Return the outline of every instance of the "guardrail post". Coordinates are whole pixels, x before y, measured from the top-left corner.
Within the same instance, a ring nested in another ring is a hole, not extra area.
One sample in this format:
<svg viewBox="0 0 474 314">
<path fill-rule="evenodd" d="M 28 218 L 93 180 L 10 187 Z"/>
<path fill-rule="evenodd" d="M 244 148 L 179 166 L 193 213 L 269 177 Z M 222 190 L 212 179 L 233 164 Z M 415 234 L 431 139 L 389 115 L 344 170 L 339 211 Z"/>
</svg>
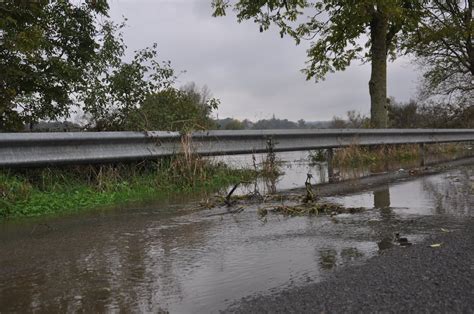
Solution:
<svg viewBox="0 0 474 314">
<path fill-rule="evenodd" d="M 334 152 L 332 148 L 328 148 L 330 149 L 327 149 L 327 156 L 328 174 L 328 180 L 329 182 L 333 182 L 334 176 L 333 160 L 334 156 Z"/>
<path fill-rule="evenodd" d="M 419 151 L 420 161 L 420 165 L 421 167 L 425 167 L 425 152 L 426 150 L 425 143 L 421 143 L 420 145 L 419 143 Z"/>
</svg>

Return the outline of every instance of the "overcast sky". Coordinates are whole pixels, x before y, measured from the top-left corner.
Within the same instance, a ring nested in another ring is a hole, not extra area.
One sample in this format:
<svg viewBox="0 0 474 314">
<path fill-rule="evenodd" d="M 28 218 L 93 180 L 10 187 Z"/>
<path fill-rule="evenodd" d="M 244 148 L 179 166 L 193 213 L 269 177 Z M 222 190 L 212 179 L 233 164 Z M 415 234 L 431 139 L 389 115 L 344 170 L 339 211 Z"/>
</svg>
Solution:
<svg viewBox="0 0 474 314">
<path fill-rule="evenodd" d="M 160 60 L 171 60 L 173 68 L 179 71 L 186 70 L 185 74 L 180 75 L 178 85 L 193 81 L 199 86 L 207 85 L 215 97 L 221 99 L 221 105 L 217 113 L 219 118 L 231 117 L 241 119 L 247 118 L 253 120 L 269 118 L 274 114 L 278 118 L 314 120 L 329 120 L 334 116 L 344 116 L 347 111 L 353 109 L 365 114 L 369 113 L 368 83 L 370 72 L 369 64 L 362 65 L 355 63 L 346 71 L 330 74 L 324 82 L 306 81 L 300 70 L 305 66 L 307 43 L 296 46 L 291 38 L 281 39 L 275 28 L 269 32 L 260 33 L 257 26 L 251 22 L 238 24 L 232 12 L 225 17 L 213 18 L 210 4 L 211 0 L 110 0 L 110 17 L 118 23 L 124 15 L 128 20 L 124 33 L 125 41 L 129 48 L 129 53 L 157 42 Z M 400 101 L 406 101 L 415 96 L 419 74 L 415 71 L 415 67 L 406 59 L 400 59 L 388 66 L 388 93 Z"/>
</svg>

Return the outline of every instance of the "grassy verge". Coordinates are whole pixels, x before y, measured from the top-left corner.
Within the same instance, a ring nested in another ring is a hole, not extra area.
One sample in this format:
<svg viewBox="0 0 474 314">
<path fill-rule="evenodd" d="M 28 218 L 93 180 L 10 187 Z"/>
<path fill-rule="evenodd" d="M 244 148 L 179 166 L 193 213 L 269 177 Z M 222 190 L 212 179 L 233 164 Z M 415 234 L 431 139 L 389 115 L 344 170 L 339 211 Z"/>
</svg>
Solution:
<svg viewBox="0 0 474 314">
<path fill-rule="evenodd" d="M 129 165 L 78 166 L 62 168 L 18 170 L 6 170 L 0 171 L 0 218 L 7 218 L 28 217 L 76 212 L 90 209 L 106 207 L 142 201 L 166 198 L 173 194 L 215 190 L 220 187 L 241 181 L 245 181 L 254 177 L 255 173 L 249 170 L 236 170 L 198 158 L 185 156 L 154 162 Z"/>
<path fill-rule="evenodd" d="M 411 160 L 418 159 L 420 156 L 420 150 L 418 145 L 389 145 L 391 146 L 369 147 L 352 146 L 334 151 L 334 166 L 346 166 L 369 165 L 377 164 L 382 162 L 391 161 L 401 162 Z"/>
<path fill-rule="evenodd" d="M 372 147 L 363 147 L 355 145 L 344 148 L 334 150 L 333 164 L 337 167 L 350 167 L 374 165 L 380 164 L 388 161 L 395 162 L 403 162 L 420 159 L 420 149 L 419 145 L 407 144 L 401 145 L 392 145 Z M 461 152 L 465 149 L 465 144 L 453 144 L 438 144 L 426 145 L 425 152 L 426 155 L 432 155 L 449 156 Z M 320 162 L 326 160 L 326 156 L 322 150 L 318 150 L 311 155 L 312 162 Z"/>
</svg>

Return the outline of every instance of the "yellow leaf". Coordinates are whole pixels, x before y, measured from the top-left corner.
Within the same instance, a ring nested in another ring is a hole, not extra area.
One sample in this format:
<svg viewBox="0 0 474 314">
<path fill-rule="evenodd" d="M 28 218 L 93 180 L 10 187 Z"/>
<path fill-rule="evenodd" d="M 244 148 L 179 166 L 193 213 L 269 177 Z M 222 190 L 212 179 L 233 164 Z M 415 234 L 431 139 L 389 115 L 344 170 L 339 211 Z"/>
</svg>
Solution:
<svg viewBox="0 0 474 314">
<path fill-rule="evenodd" d="M 450 230 L 443 228 L 441 228 L 441 231 L 444 232 L 450 232 Z"/>
<path fill-rule="evenodd" d="M 442 244 L 441 243 L 437 243 L 435 244 L 431 244 L 430 247 L 432 248 L 436 248 L 441 247 Z"/>
</svg>

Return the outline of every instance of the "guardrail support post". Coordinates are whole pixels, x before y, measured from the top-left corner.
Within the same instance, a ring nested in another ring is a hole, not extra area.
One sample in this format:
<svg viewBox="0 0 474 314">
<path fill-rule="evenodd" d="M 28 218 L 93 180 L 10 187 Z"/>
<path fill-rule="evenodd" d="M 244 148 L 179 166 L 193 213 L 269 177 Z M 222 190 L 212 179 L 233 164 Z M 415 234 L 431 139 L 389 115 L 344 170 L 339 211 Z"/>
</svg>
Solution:
<svg viewBox="0 0 474 314">
<path fill-rule="evenodd" d="M 333 182 L 334 176 L 333 160 L 334 156 L 334 152 L 332 148 L 328 148 L 330 149 L 327 149 L 327 156 L 328 174 L 328 180 L 329 182 Z"/>
<path fill-rule="evenodd" d="M 420 165 L 421 167 L 425 167 L 425 149 L 426 151 L 425 143 L 421 143 L 420 145 L 419 143 L 419 151 L 420 161 Z"/>
</svg>

